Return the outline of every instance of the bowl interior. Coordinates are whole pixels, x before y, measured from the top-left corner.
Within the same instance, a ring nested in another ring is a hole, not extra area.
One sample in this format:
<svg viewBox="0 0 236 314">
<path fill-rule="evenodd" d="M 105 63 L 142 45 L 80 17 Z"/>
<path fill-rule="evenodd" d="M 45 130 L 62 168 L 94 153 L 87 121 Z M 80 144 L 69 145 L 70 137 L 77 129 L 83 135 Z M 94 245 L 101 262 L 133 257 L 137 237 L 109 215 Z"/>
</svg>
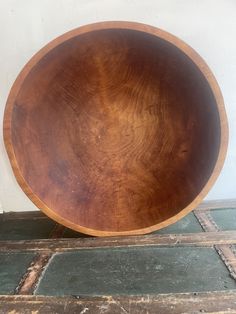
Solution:
<svg viewBox="0 0 236 314">
<path fill-rule="evenodd" d="M 25 180 L 35 194 L 54 212 L 61 217 L 77 225 L 96 230 L 120 232 L 145 228 L 160 223 L 177 214 L 197 197 L 210 177 L 218 157 L 220 141 L 220 123 L 215 98 L 207 81 L 197 66 L 179 48 L 160 38 L 140 31 L 124 29 L 104 29 L 81 34 L 63 42 L 47 53 L 31 70 L 23 82 L 19 92 L 15 99 L 12 115 L 12 141 L 18 166 Z"/>
</svg>

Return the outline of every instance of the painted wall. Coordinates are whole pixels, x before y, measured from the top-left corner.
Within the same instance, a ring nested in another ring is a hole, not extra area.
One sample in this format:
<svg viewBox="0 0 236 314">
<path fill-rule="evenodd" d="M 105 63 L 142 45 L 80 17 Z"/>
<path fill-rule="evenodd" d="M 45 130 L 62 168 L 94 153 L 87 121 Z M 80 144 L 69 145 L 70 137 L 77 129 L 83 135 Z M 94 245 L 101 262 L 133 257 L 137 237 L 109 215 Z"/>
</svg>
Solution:
<svg viewBox="0 0 236 314">
<path fill-rule="evenodd" d="M 224 168 L 216 184 L 206 198 L 213 199 L 236 198 L 236 62 L 236 0 L 230 0 L 90 0 L 0 0 L 0 131 L 0 209 L 7 211 L 35 210 L 35 206 L 31 203 L 18 186 L 12 172 L 5 150 L 2 138 L 2 121 L 5 104 L 10 88 L 20 70 L 33 54 L 48 42 L 64 32 L 85 24 L 107 20 L 124 20 L 142 22 L 156 26 L 172 33 L 190 44 L 206 61 L 216 76 L 224 97 L 229 121 L 230 135 L 228 154 Z"/>
</svg>

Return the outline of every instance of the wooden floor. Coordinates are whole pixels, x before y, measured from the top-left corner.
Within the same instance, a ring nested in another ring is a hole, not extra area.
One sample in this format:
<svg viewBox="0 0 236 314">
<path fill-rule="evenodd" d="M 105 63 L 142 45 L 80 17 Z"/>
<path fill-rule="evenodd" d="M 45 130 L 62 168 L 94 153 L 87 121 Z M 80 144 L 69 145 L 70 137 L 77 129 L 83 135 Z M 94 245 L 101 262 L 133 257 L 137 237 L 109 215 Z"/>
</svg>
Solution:
<svg viewBox="0 0 236 314">
<path fill-rule="evenodd" d="M 0 216 L 0 313 L 125 313 L 236 313 L 236 200 L 228 200 L 227 201 L 205 202 L 193 212 L 175 224 L 152 234 L 144 236 L 139 236 L 104 238 L 96 238 L 81 235 L 54 223 L 40 212 L 5 213 Z"/>
</svg>

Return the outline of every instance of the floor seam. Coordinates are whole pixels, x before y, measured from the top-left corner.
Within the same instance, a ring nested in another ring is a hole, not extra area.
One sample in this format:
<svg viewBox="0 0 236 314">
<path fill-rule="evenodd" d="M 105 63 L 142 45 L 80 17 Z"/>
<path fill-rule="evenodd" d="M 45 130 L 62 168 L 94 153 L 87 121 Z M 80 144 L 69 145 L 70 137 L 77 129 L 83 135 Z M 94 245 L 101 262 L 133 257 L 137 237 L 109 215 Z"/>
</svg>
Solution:
<svg viewBox="0 0 236 314">
<path fill-rule="evenodd" d="M 235 248 L 231 245 L 227 245 L 223 244 L 224 245 L 214 245 L 214 247 L 219 256 L 227 268 L 229 272 L 231 277 L 235 280 L 236 280 L 236 252 Z M 214 220 L 211 214 L 210 209 L 206 209 L 202 210 L 194 211 L 194 214 L 197 219 L 205 232 L 218 232 L 222 230 L 220 228 Z"/>
<path fill-rule="evenodd" d="M 55 253 L 51 252 L 43 252 L 37 254 L 34 257 L 29 266 L 24 274 L 21 278 L 16 288 L 15 289 L 14 293 L 18 295 L 33 295 L 35 292 L 44 274 L 44 273 L 53 257 L 54 257 Z M 54 239 L 63 237 L 63 235 L 65 231 L 65 227 L 59 224 L 56 224 L 52 230 L 49 236 L 49 238 Z"/>
</svg>

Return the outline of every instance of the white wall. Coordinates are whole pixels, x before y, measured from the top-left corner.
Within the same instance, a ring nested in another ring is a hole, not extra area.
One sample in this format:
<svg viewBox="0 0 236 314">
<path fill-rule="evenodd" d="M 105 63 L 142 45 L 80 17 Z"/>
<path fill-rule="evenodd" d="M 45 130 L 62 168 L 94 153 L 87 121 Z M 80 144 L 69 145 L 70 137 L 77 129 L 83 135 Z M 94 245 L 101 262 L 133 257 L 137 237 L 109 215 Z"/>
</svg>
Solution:
<svg viewBox="0 0 236 314">
<path fill-rule="evenodd" d="M 123 20 L 143 22 L 166 30 L 181 38 L 193 47 L 206 61 L 214 73 L 222 90 L 228 115 L 230 131 L 230 140 L 227 159 L 223 170 L 216 184 L 206 198 L 213 199 L 236 198 L 236 128 L 234 124 L 236 120 L 236 0 L 230 0 L 0 0 L 0 127 L 1 131 L 0 144 L 0 207 L 5 211 L 12 211 L 35 210 L 35 206 L 31 203 L 18 186 L 12 172 L 5 150 L 2 138 L 2 119 L 6 100 L 11 86 L 18 73 L 31 56 L 52 39 L 65 32 L 84 24 L 107 20 Z"/>
</svg>

